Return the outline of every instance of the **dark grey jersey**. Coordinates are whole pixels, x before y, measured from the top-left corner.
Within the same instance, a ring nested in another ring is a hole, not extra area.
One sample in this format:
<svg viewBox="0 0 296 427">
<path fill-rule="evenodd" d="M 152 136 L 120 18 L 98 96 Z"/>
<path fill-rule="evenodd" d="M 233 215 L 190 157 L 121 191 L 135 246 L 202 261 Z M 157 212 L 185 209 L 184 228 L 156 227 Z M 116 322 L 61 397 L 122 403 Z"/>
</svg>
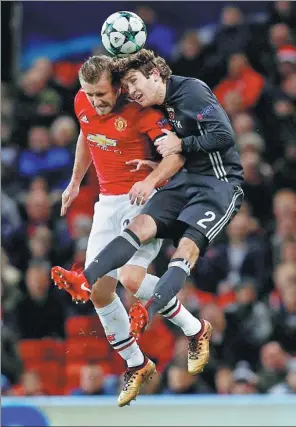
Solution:
<svg viewBox="0 0 296 427">
<path fill-rule="evenodd" d="M 229 118 L 208 86 L 202 81 L 192 78 L 177 76 L 173 75 L 168 79 L 167 84 L 166 98 L 164 103 L 169 119 L 178 137 L 182 139 L 182 153 L 186 159 L 185 167 L 189 172 L 196 173 L 203 175 L 211 175 L 222 181 L 228 181 L 239 185 L 243 183 L 243 171 L 238 152 L 235 145 L 235 135 L 230 122 Z"/>
</svg>

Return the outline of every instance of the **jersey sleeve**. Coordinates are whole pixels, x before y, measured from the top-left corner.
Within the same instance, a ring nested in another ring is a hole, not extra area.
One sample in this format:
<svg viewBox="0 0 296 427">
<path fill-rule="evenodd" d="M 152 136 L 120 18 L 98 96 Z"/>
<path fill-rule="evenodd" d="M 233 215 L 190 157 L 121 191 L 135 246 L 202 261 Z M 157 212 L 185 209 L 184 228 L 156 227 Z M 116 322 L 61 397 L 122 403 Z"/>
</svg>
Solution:
<svg viewBox="0 0 296 427">
<path fill-rule="evenodd" d="M 235 135 L 228 116 L 218 102 L 217 99 L 206 84 L 198 80 L 187 80 L 182 93 L 181 108 L 183 114 L 196 122 L 196 134 L 192 131 L 192 135 L 182 138 L 182 150 L 184 154 L 201 150 L 205 152 L 210 152 L 218 150 L 226 150 L 235 144 Z"/>
<path fill-rule="evenodd" d="M 75 114 L 78 120 L 79 120 L 80 116 L 86 112 L 88 106 L 88 102 L 85 93 L 80 89 L 77 93 L 74 100 L 74 108 Z"/>
<path fill-rule="evenodd" d="M 164 129 L 173 130 L 168 120 L 160 110 L 151 108 L 147 108 L 142 111 L 140 125 L 141 133 L 147 135 L 150 140 L 154 143 L 157 139 L 166 136 L 160 129 Z"/>
<path fill-rule="evenodd" d="M 158 161 L 162 161 L 162 156 L 158 153 L 154 143 L 157 139 L 162 138 L 166 135 L 160 130 L 163 129 L 173 130 L 168 120 L 160 110 L 152 108 L 147 108 L 142 111 L 140 122 L 140 129 L 141 133 L 145 135 L 150 140 L 151 144 L 150 150 L 151 152 L 151 159 Z"/>
</svg>

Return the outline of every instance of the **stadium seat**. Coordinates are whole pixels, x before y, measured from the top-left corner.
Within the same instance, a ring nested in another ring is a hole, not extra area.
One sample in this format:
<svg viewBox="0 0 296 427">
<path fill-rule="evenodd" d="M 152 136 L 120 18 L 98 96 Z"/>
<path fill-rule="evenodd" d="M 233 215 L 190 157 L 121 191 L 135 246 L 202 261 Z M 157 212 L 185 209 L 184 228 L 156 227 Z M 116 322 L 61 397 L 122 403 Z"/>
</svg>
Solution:
<svg viewBox="0 0 296 427">
<path fill-rule="evenodd" d="M 68 338 L 66 341 L 66 356 L 67 362 L 72 361 L 77 361 L 79 360 L 87 362 L 94 362 L 102 360 L 107 359 L 110 353 L 110 346 L 105 338 L 98 338 L 87 336 L 81 336 L 79 337 Z"/>
<path fill-rule="evenodd" d="M 44 360 L 51 361 L 58 360 L 62 361 L 65 356 L 65 350 L 64 343 L 60 341 L 49 338 L 39 340 L 23 340 L 18 343 L 20 355 L 25 364 L 27 361 L 34 360 Z"/>
<path fill-rule="evenodd" d="M 99 319 L 97 316 L 75 316 L 67 319 L 65 327 L 67 337 L 83 336 L 88 335 L 97 337 L 101 337 L 105 336 L 103 328 Z"/>
</svg>

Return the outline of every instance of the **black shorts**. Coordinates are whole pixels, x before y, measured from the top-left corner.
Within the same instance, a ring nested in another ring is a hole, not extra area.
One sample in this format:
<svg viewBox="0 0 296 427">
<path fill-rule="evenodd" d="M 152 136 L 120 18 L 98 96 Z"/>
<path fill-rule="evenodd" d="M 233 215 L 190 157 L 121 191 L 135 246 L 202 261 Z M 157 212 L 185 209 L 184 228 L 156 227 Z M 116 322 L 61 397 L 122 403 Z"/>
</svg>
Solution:
<svg viewBox="0 0 296 427">
<path fill-rule="evenodd" d="M 144 207 L 141 213 L 151 216 L 156 222 L 158 231 L 157 237 L 179 240 L 185 233 L 188 228 L 196 230 L 205 237 L 208 244 L 212 242 L 215 238 L 231 220 L 238 211 L 243 201 L 243 191 L 241 187 L 232 183 L 219 180 L 213 176 L 198 175 L 182 171 L 174 176 L 171 181 L 159 190 L 147 203 Z"/>
</svg>

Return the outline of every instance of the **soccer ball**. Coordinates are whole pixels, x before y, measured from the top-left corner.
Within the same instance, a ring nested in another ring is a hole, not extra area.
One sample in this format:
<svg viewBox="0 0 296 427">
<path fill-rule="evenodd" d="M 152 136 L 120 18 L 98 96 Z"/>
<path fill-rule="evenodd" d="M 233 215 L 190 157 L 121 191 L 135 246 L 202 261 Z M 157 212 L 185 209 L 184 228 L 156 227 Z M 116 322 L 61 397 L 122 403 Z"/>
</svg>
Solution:
<svg viewBox="0 0 296 427">
<path fill-rule="evenodd" d="M 137 52 L 144 46 L 146 40 L 147 34 L 145 23 L 143 21 L 139 16 L 134 13 L 126 11 L 121 11 L 110 15 L 104 23 L 101 30 L 102 42 L 107 51 L 113 55 L 121 57 Z"/>
</svg>

